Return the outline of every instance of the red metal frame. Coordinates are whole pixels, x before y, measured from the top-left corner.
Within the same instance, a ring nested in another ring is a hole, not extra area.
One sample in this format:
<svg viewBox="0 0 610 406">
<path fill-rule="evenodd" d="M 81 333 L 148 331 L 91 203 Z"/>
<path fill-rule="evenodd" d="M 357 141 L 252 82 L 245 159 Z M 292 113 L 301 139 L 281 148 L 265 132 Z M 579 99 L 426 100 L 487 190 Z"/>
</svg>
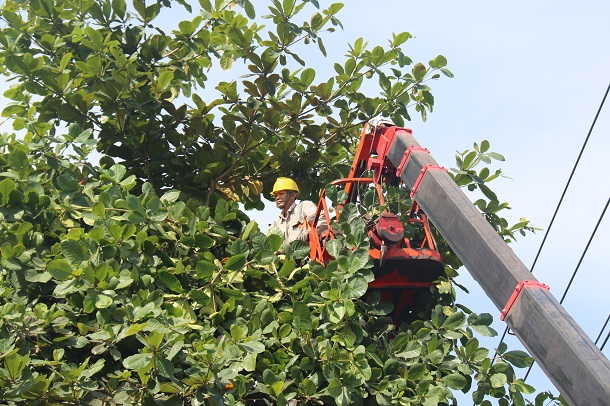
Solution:
<svg viewBox="0 0 610 406">
<path fill-rule="evenodd" d="M 429 154 L 430 152 L 428 149 L 420 146 L 409 146 L 405 152 L 401 161 L 396 171 L 396 176 L 400 177 L 405 166 L 410 156 L 411 152 L 416 151 L 421 151 Z"/>
<path fill-rule="evenodd" d="M 516 301 L 522 292 L 526 288 L 538 288 L 548 290 L 551 288 L 547 285 L 534 280 L 521 280 L 518 284 L 501 312 L 500 319 L 503 322 L 514 305 Z"/>
<path fill-rule="evenodd" d="M 394 321 L 400 321 L 413 307 L 419 293 L 430 294 L 430 288 L 433 283 L 444 271 L 442 261 L 431 232 L 427 217 L 420 209 L 416 201 L 413 201 L 407 224 L 415 224 L 423 230 L 423 240 L 414 247 L 413 242 L 404 237 L 404 226 L 395 215 L 386 210 L 379 217 L 376 224 L 367 231 L 371 244 L 368 255 L 373 259 L 375 280 L 369 284 L 369 288 L 381 292 L 382 300 L 392 301 L 395 306 L 392 316 Z M 367 123 L 363 130 L 349 177 L 332 181 L 331 186 L 344 186 L 349 199 L 335 207 L 336 218 L 340 217 L 343 205 L 353 201 L 354 188 L 361 183 L 372 184 L 375 189 L 380 205 L 386 205 L 381 185 L 384 183 L 396 186 L 401 182 L 396 169 L 387 158 L 387 154 L 396 134 L 403 132 L 412 133 L 409 129 L 391 126 L 372 127 Z M 323 215 L 329 225 L 336 220 L 331 215 L 326 199 L 326 190 L 323 190 L 319 199 L 315 221 L 311 227 L 309 236 L 311 260 L 324 264 L 333 259 L 324 247 L 327 240 L 336 238 L 331 226 L 323 235 L 318 235 L 316 228 L 317 220 Z M 409 156 L 406 152 L 399 169 L 405 166 Z M 361 177 L 367 171 L 372 172 L 374 176 L 365 178 Z M 417 148 L 407 151 L 418 150 L 429 152 L 425 148 Z"/>
<path fill-rule="evenodd" d="M 433 170 L 433 169 L 442 171 L 447 172 L 447 169 L 441 166 L 430 164 L 432 165 L 427 165 L 422 168 L 418 177 L 415 182 L 410 194 L 411 197 L 413 198 L 423 179 L 425 175 L 429 170 Z"/>
</svg>

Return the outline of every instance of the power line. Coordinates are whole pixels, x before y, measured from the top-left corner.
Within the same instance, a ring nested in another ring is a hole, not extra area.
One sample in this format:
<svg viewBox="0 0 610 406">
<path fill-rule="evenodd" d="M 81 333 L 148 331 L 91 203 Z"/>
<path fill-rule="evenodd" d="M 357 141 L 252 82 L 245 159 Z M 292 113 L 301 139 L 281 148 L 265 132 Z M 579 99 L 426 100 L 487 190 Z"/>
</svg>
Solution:
<svg viewBox="0 0 610 406">
<path fill-rule="evenodd" d="M 534 261 L 530 270 L 533 273 L 536 263 L 544 245 L 555 219 L 572 179 L 576 169 L 582 156 L 591 134 L 595 126 L 597 120 L 605 102 L 607 96 L 610 91 L 610 84 L 609 84 L 601 103 L 599 107 L 589 131 L 569 177 L 565 187 L 556 208 L 549 225 L 544 236 Z"/>
<path fill-rule="evenodd" d="M 542 241 L 529 272 L 534 272 L 534 269 L 543 247 L 556 218 L 557 214 L 565 196 L 568 188 L 588 142 L 604 104 L 610 90 L 610 83 L 609 83 L 591 126 L 575 163 L 573 167 L 564 189 L 545 234 Z M 507 325 L 501 338 L 498 347 L 503 343 L 507 333 L 509 332 L 509 327 Z M 533 365 L 528 369 L 528 375 Z M 524 381 L 526 380 L 527 374 L 525 375 Z"/>
<path fill-rule="evenodd" d="M 609 314 L 607 319 L 602 328 L 595 342 L 596 346 L 601 337 L 603 332 L 608 324 L 608 323 L 610 320 L 610 314 Z"/>
<path fill-rule="evenodd" d="M 604 347 L 610 337 L 610 332 L 609 332 L 604 341 L 601 347 L 600 346 L 600 350 L 603 350 Z"/>
<path fill-rule="evenodd" d="M 577 265 L 567 286 L 560 301 L 560 305 L 563 302 L 568 292 L 575 277 L 591 243 L 601 222 L 610 203 L 610 198 L 609 198 L 603 210 L 593 231 Z"/>
<path fill-rule="evenodd" d="M 601 214 L 591 235 L 576 267 L 572 275 L 568 284 L 565 289 L 560 301 L 560 305 L 563 302 L 573 282 L 583 260 L 603 218 L 610 203 L 610 198 L 609 198 Z M 529 367 L 524 377 L 524 381 L 526 380 L 533 366 L 533 362 Z"/>
</svg>

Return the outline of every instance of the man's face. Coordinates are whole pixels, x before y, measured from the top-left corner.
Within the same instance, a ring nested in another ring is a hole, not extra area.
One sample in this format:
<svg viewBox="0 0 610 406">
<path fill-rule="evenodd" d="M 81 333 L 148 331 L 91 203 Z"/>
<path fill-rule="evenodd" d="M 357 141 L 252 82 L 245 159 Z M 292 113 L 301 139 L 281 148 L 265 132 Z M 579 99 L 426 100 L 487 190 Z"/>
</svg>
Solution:
<svg viewBox="0 0 610 406">
<path fill-rule="evenodd" d="M 279 191 L 274 194 L 274 198 L 276 205 L 279 209 L 283 209 L 290 206 L 293 203 L 294 199 L 294 194 L 288 191 L 282 190 L 283 191 Z"/>
</svg>

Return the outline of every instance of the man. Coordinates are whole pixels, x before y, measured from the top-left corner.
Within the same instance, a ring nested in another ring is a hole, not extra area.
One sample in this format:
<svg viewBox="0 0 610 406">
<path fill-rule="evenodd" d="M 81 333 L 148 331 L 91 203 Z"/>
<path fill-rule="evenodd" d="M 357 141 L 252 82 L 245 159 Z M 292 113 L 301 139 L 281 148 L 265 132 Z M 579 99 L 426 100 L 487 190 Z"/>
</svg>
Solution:
<svg viewBox="0 0 610 406">
<path fill-rule="evenodd" d="M 272 192 L 276 205 L 280 210 L 279 216 L 271 225 L 269 231 L 283 234 L 284 240 L 284 248 L 291 242 L 297 240 L 307 241 L 309 232 L 305 219 L 309 225 L 313 223 L 318 206 L 311 201 L 304 200 L 297 204 L 296 199 L 300 192 L 296 182 L 290 178 L 284 177 L 278 177 L 275 183 Z M 326 231 L 328 227 L 325 217 L 321 215 L 318 221 L 317 228 L 318 234 Z"/>
</svg>

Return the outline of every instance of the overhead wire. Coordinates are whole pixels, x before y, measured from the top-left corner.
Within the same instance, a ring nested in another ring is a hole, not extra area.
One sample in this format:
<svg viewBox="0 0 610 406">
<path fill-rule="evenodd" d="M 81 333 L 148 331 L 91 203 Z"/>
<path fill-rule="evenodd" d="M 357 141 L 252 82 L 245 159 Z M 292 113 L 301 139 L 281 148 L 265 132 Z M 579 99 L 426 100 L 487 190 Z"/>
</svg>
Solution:
<svg viewBox="0 0 610 406">
<path fill-rule="evenodd" d="M 607 326 L 609 321 L 610 321 L 610 314 L 609 314 L 606 320 L 606 321 L 601 329 L 599 334 L 597 338 L 596 339 L 595 343 L 597 346 L 597 344 L 603 333 L 603 332 Z"/>
<path fill-rule="evenodd" d="M 530 270 L 533 273 L 536 264 L 543 247 L 551 229 L 560 207 L 566 194 L 568 188 L 579 163 L 598 118 L 601 111 L 603 107 L 608 94 L 610 91 L 610 82 L 605 93 L 585 140 L 575 163 L 569 177 L 565 187 L 556 208 L 551 220 L 549 226 L 546 231 L 536 256 Z"/>
<path fill-rule="evenodd" d="M 610 82 L 605 93 L 590 128 L 581 148 L 581 149 L 570 174 L 558 203 L 544 236 L 534 260 L 529 272 L 533 273 L 538 259 L 557 215 L 575 173 L 593 130 L 610 91 Z M 501 338 L 498 347 L 503 343 L 509 330 L 509 326 L 507 325 Z"/>
<path fill-rule="evenodd" d="M 604 347 L 610 337 L 610 332 L 609 332 L 606 337 L 601 347 L 600 346 L 600 351 L 603 350 Z"/>
<path fill-rule="evenodd" d="M 595 235 L 610 203 L 610 198 L 609 198 L 603 210 L 589 239 L 577 265 L 572 275 L 568 284 L 565 289 L 563 294 L 560 300 L 560 304 L 562 304 L 577 274 L 581 264 Z M 524 381 L 526 380 L 533 366 L 533 362 L 529 367 L 524 377 Z"/>
<path fill-rule="evenodd" d="M 596 233 L 610 203 L 610 198 L 609 198 L 603 210 L 593 231 L 582 254 L 580 259 L 576 267 L 566 288 L 561 298 L 560 305 L 564 300 L 578 271 L 581 264 Z"/>
</svg>

